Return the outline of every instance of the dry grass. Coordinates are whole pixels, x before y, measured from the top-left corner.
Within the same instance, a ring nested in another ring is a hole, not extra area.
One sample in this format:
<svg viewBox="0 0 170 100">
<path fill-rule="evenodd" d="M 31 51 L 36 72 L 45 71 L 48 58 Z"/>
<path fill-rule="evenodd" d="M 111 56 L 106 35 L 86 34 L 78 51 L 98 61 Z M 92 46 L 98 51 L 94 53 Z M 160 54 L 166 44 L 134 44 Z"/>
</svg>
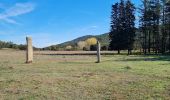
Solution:
<svg viewBox="0 0 170 100">
<path fill-rule="evenodd" d="M 34 54 L 37 55 L 41 54 L 42 55 L 96 55 L 97 52 L 95 51 L 35 51 Z M 116 52 L 110 51 L 101 51 L 101 54 L 104 55 L 112 55 Z"/>
<path fill-rule="evenodd" d="M 168 100 L 170 99 L 170 56 L 140 56 L 110 55 L 102 55 L 102 63 L 98 64 L 94 63 L 96 60 L 96 56 L 80 55 L 72 56 L 74 55 L 40 55 L 36 54 L 34 57 L 34 64 L 25 64 L 25 51 L 4 50 L 0 50 L 0 99 L 11 100 L 33 100 L 41 100 L 45 99 L 54 100 L 89 100 L 126 100 L 124 99 L 133 100 L 144 100 L 149 99 L 153 100 L 157 99 Z M 49 51 L 44 53 L 50 53 Z"/>
</svg>

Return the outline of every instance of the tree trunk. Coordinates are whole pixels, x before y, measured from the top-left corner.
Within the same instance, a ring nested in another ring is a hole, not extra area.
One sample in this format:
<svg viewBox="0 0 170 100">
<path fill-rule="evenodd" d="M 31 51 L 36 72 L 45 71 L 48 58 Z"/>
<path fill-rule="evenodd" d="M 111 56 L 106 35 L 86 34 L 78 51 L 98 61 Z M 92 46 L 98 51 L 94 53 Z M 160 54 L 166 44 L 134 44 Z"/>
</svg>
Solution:
<svg viewBox="0 0 170 100">
<path fill-rule="evenodd" d="M 148 32 L 149 36 L 148 45 L 148 51 L 150 55 L 151 43 L 151 34 L 149 30 Z"/>
<path fill-rule="evenodd" d="M 145 31 L 144 42 L 145 40 L 144 45 L 144 52 L 145 56 L 147 52 L 146 50 L 147 46 L 146 47 L 147 40 L 146 36 L 147 38 L 146 33 L 146 31 Z"/>
<path fill-rule="evenodd" d="M 118 54 L 120 54 L 120 49 L 118 49 Z"/>
<path fill-rule="evenodd" d="M 169 54 L 170 52 L 170 30 L 169 32 Z"/>
<path fill-rule="evenodd" d="M 128 49 L 128 55 L 132 55 L 132 50 L 130 49 Z"/>
<path fill-rule="evenodd" d="M 162 23 L 163 21 L 163 25 L 162 38 L 162 55 L 165 51 L 165 3 L 163 1 L 163 16 L 162 16 L 163 18 Z"/>
</svg>

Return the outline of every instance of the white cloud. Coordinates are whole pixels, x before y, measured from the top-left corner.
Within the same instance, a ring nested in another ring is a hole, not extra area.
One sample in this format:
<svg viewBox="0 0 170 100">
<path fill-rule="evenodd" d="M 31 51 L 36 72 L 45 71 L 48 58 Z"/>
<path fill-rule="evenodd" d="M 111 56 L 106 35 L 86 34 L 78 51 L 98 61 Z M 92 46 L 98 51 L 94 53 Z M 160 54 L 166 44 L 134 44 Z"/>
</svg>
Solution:
<svg viewBox="0 0 170 100">
<path fill-rule="evenodd" d="M 16 3 L 15 5 L 11 7 L 6 9 L 7 10 L 3 10 L 5 11 L 1 13 L 0 16 L 0 20 L 4 21 L 8 23 L 15 24 L 19 24 L 13 19 L 11 18 L 16 17 L 20 15 L 22 15 L 28 13 L 29 13 L 35 9 L 35 5 L 32 3 Z"/>
<path fill-rule="evenodd" d="M 18 24 L 15 20 L 8 18 L 1 18 L 3 19 L 0 18 L 2 20 L 9 23 L 14 24 Z"/>
</svg>

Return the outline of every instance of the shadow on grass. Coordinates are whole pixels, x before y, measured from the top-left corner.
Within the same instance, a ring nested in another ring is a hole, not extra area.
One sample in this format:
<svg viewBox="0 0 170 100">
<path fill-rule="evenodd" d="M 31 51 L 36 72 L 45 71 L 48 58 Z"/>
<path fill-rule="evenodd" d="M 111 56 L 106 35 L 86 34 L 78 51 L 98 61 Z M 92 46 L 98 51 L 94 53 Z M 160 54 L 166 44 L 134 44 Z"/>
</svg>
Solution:
<svg viewBox="0 0 170 100">
<path fill-rule="evenodd" d="M 143 55 L 137 56 L 138 55 L 134 56 L 128 58 L 127 56 L 127 58 L 116 60 L 119 61 L 170 61 L 170 56 L 168 55 Z"/>
</svg>

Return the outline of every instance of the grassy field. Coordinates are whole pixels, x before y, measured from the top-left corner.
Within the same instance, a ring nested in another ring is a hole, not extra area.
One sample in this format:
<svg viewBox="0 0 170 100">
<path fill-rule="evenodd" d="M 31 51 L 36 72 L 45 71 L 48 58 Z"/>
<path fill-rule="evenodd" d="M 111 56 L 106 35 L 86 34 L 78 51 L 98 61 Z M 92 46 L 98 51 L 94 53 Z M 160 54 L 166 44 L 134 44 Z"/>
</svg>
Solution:
<svg viewBox="0 0 170 100">
<path fill-rule="evenodd" d="M 85 55 L 81 56 L 79 55 L 73 56 L 65 55 L 40 55 L 36 54 L 34 57 L 34 64 L 25 64 L 25 52 L 21 51 L 5 50 L 0 50 L 0 100 L 47 100 L 45 99 L 54 100 L 170 100 L 170 56 L 142 56 L 108 55 L 102 55 L 102 63 L 98 64 L 93 62 L 97 61 L 96 60 L 96 56 L 92 55 L 91 56 Z"/>
</svg>

